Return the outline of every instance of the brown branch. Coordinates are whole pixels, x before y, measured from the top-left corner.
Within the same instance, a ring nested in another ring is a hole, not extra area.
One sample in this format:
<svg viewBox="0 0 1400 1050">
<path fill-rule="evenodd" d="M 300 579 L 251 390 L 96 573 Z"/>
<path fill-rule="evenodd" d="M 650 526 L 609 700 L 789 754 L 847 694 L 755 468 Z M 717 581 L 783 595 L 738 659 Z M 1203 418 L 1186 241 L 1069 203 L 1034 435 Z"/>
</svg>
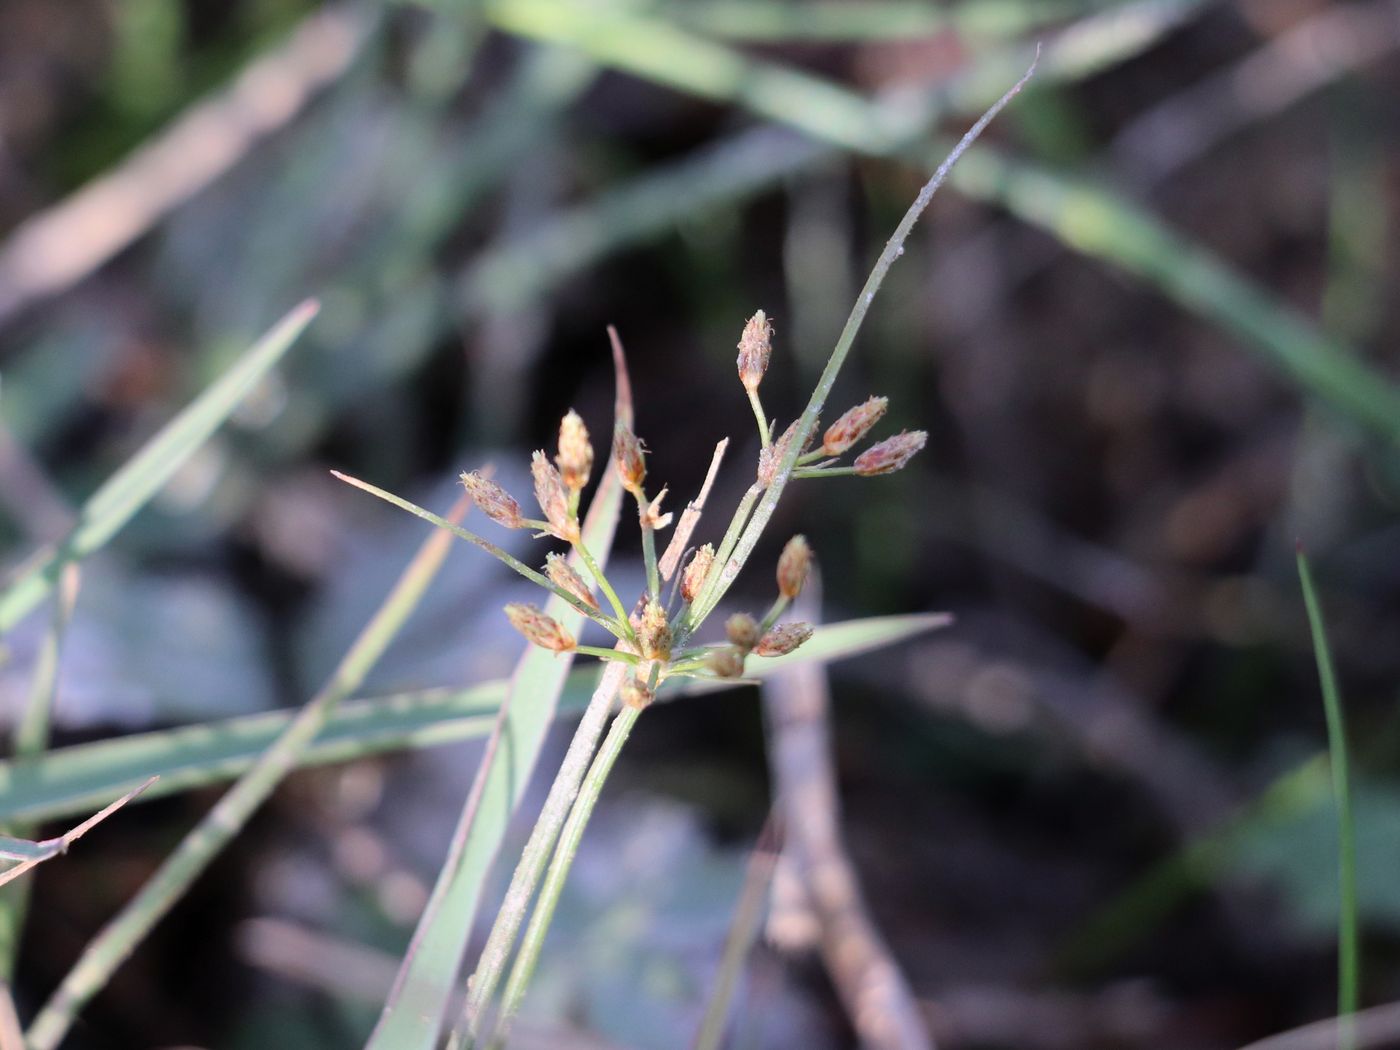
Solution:
<svg viewBox="0 0 1400 1050">
<path fill-rule="evenodd" d="M 818 664 L 798 667 L 765 680 L 762 691 L 768 726 L 769 761 L 786 836 L 784 856 L 791 858 L 819 925 L 823 959 L 862 1045 L 873 1050 L 932 1050 L 933 1044 L 913 994 L 866 909 L 856 873 L 847 856 L 839 828 L 839 809 L 828 722 L 829 696 L 825 673 Z"/>
</svg>

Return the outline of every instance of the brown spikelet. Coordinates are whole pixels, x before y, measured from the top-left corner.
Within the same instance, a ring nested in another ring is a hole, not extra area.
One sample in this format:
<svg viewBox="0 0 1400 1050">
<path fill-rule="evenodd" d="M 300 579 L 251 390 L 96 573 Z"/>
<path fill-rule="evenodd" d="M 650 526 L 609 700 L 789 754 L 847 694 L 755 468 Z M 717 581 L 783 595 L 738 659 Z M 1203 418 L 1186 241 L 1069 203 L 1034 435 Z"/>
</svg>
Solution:
<svg viewBox="0 0 1400 1050">
<path fill-rule="evenodd" d="M 529 641 L 537 646 L 557 652 L 567 652 L 575 648 L 576 641 L 565 628 L 532 604 L 512 603 L 505 606 L 505 611 L 512 625 Z"/>
<path fill-rule="evenodd" d="M 757 656 L 770 657 L 785 655 L 795 650 L 809 639 L 813 633 L 813 629 L 808 623 L 795 622 L 776 626 L 768 631 L 758 642 L 753 651 Z"/>
<path fill-rule="evenodd" d="M 599 604 L 582 578 L 567 562 L 566 558 L 556 553 L 551 553 L 546 556 L 546 574 L 554 584 L 572 595 L 591 608 L 598 609 Z"/>
<path fill-rule="evenodd" d="M 711 544 L 705 544 L 694 552 L 682 575 L 680 590 L 683 601 L 693 602 L 713 564 L 715 551 Z"/>
<path fill-rule="evenodd" d="M 927 434 L 923 431 L 908 431 L 888 438 L 869 448 L 856 459 L 853 465 L 855 474 L 863 476 L 873 476 L 891 473 L 901 469 L 926 444 Z"/>
<path fill-rule="evenodd" d="M 568 494 L 559 471 L 551 464 L 543 451 L 538 450 L 533 454 L 531 467 L 536 498 L 549 526 L 549 531 L 559 538 L 569 542 L 578 540 L 580 532 L 577 520 L 570 512 Z"/>
<path fill-rule="evenodd" d="M 771 352 L 772 327 L 763 311 L 759 309 L 746 324 L 738 344 L 737 368 L 742 384 L 750 391 L 756 390 L 768 368 Z"/>
<path fill-rule="evenodd" d="M 558 454 L 555 459 L 565 487 L 572 492 L 579 492 L 585 487 L 590 477 L 594 458 L 594 452 L 587 429 L 581 417 L 571 408 L 561 422 L 558 440 Z"/>
<path fill-rule="evenodd" d="M 508 528 L 520 528 L 524 526 L 519 505 L 502 487 L 474 472 L 462 473 L 459 480 L 463 484 L 474 503 L 490 519 Z"/>
<path fill-rule="evenodd" d="M 748 613 L 737 613 L 732 615 L 726 620 L 725 629 L 727 638 L 735 647 L 743 652 L 751 651 L 759 639 L 759 626 L 755 619 Z"/>
<path fill-rule="evenodd" d="M 624 682 L 619 691 L 619 695 L 622 702 L 626 706 L 641 710 L 648 706 L 654 698 L 654 693 L 633 674 Z"/>
<path fill-rule="evenodd" d="M 737 678 L 742 676 L 744 667 L 744 654 L 732 646 L 728 646 L 710 651 L 705 663 L 706 669 L 712 674 L 720 678 Z"/>
<path fill-rule="evenodd" d="M 799 420 L 794 420 L 778 439 L 760 453 L 756 477 L 759 484 L 765 488 L 771 485 L 776 477 L 778 468 L 787 452 L 795 437 Z"/>
<path fill-rule="evenodd" d="M 615 430 L 613 449 L 614 464 L 624 488 L 634 494 L 639 493 L 646 474 L 645 458 L 642 443 L 628 426 L 619 423 Z"/>
<path fill-rule="evenodd" d="M 805 583 L 810 570 L 811 560 L 811 550 L 804 536 L 796 535 L 786 544 L 779 558 L 776 575 L 779 592 L 785 598 L 791 600 L 797 597 Z"/>
<path fill-rule="evenodd" d="M 886 412 L 889 400 L 884 397 L 871 397 L 866 401 L 850 409 L 828 428 L 823 438 L 822 451 L 826 456 L 837 456 L 847 451 L 862 439 Z"/>
<path fill-rule="evenodd" d="M 638 640 L 642 657 L 653 660 L 664 660 L 669 659 L 672 641 L 672 633 L 667 620 L 666 610 L 659 602 L 648 600 L 643 610 L 637 629 Z"/>
</svg>

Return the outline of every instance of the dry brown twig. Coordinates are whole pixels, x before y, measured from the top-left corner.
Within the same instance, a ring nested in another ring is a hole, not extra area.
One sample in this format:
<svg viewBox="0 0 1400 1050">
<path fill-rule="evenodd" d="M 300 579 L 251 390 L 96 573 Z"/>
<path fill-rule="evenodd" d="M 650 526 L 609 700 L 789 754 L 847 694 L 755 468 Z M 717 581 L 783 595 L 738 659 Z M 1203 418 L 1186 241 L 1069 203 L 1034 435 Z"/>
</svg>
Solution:
<svg viewBox="0 0 1400 1050">
<path fill-rule="evenodd" d="M 830 698 L 825 673 L 818 665 L 797 667 L 765 680 L 762 690 L 767 726 L 769 761 L 785 834 L 781 869 L 795 874 L 819 930 L 819 945 L 827 969 L 862 1045 L 873 1050 L 932 1050 L 934 1044 L 912 991 L 865 907 L 857 875 L 847 855 L 839 827 L 839 809 L 828 719 Z M 815 580 L 803 595 L 810 606 L 803 618 L 815 622 Z"/>
</svg>

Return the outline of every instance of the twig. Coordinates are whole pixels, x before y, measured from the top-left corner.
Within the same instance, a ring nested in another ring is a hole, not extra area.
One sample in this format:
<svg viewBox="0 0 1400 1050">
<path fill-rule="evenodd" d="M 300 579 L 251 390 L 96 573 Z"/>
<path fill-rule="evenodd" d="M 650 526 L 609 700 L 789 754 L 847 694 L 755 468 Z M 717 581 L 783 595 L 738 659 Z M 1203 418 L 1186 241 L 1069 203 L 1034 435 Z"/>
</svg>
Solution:
<svg viewBox="0 0 1400 1050">
<path fill-rule="evenodd" d="M 786 834 L 784 856 L 792 858 L 820 926 L 820 942 L 825 964 L 863 1046 L 876 1050 L 932 1050 L 933 1045 L 912 992 L 865 908 L 855 871 L 847 857 L 838 824 L 838 802 L 828 723 L 829 696 L 825 674 L 816 664 L 777 674 L 764 683 L 762 691 L 768 726 L 769 763 Z M 814 608 L 814 580 L 803 597 Z"/>
</svg>

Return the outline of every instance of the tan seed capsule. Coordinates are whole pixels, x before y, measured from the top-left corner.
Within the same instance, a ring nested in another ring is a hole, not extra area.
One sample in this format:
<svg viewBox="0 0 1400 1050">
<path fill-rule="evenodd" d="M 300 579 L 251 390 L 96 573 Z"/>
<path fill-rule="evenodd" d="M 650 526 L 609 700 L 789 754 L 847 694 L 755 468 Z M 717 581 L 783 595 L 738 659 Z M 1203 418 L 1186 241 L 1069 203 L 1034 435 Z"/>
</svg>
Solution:
<svg viewBox="0 0 1400 1050">
<path fill-rule="evenodd" d="M 558 454 L 555 460 L 565 486 L 572 492 L 579 492 L 585 487 L 591 474 L 594 457 L 594 451 L 589 438 L 589 434 L 581 418 L 574 410 L 570 409 L 561 422 L 558 441 Z"/>
<path fill-rule="evenodd" d="M 744 654 L 735 648 L 727 646 L 713 650 L 707 657 L 705 665 L 707 670 L 716 677 L 729 679 L 742 677 L 744 667 Z"/>
<path fill-rule="evenodd" d="M 572 651 L 576 646 L 576 641 L 565 628 L 532 604 L 512 603 L 505 606 L 505 611 L 512 625 L 530 642 L 543 648 L 558 652 Z"/>
<path fill-rule="evenodd" d="M 759 625 L 753 617 L 746 613 L 735 613 L 728 618 L 725 625 L 726 636 L 733 645 L 744 652 L 752 650 L 759 639 Z"/>
<path fill-rule="evenodd" d="M 693 602 L 698 594 L 713 564 L 715 551 L 711 544 L 706 544 L 694 552 L 682 575 L 680 589 L 683 600 L 687 602 Z"/>
<path fill-rule="evenodd" d="M 546 559 L 546 574 L 554 584 L 572 595 L 591 608 L 598 609 L 599 604 L 582 578 L 567 562 L 566 558 L 556 553 L 549 553 Z"/>
<path fill-rule="evenodd" d="M 779 558 L 776 575 L 779 592 L 785 598 L 791 600 L 797 597 L 805 583 L 810 570 L 811 560 L 811 550 L 804 537 L 797 534 L 786 544 Z"/>
<path fill-rule="evenodd" d="M 654 692 L 634 676 L 630 676 L 623 684 L 619 691 L 620 699 L 626 706 L 641 710 L 647 707 L 654 698 Z"/>
<path fill-rule="evenodd" d="M 492 520 L 508 528 L 520 528 L 524 526 L 519 505 L 502 487 L 474 472 L 460 474 L 460 480 L 476 506 Z"/>
<path fill-rule="evenodd" d="M 794 651 L 813 635 L 813 627 L 801 621 L 777 626 L 769 630 L 758 642 L 754 649 L 755 654 L 764 657 L 782 656 Z"/>
<path fill-rule="evenodd" d="M 746 324 L 738 345 L 737 369 L 742 383 L 750 391 L 756 390 L 768 368 L 771 352 L 772 327 L 763 311 L 759 309 Z"/>
<path fill-rule="evenodd" d="M 643 610 L 637 630 L 639 644 L 642 651 L 641 655 L 650 660 L 669 660 L 672 641 L 672 633 L 668 623 L 665 608 L 658 602 L 649 600 Z"/>
<path fill-rule="evenodd" d="M 759 484 L 765 488 L 771 485 L 776 477 L 778 468 L 794 439 L 797 431 L 798 420 L 794 420 L 778 439 L 760 453 L 756 478 Z"/>
<path fill-rule="evenodd" d="M 828 456 L 837 456 L 843 454 L 861 440 L 886 412 L 889 400 L 884 397 L 873 397 L 845 412 L 825 433 L 822 448 L 823 453 Z"/>
<path fill-rule="evenodd" d="M 640 439 L 624 424 L 618 424 L 615 430 L 613 450 L 614 463 L 624 488 L 634 494 L 640 492 L 646 472 L 644 451 Z"/>
<path fill-rule="evenodd" d="M 558 470 L 551 464 L 543 451 L 538 450 L 533 454 L 531 467 L 536 498 L 549 526 L 549 531 L 559 538 L 569 542 L 575 541 L 581 536 L 577 519 L 570 512 L 568 494 Z"/>
<path fill-rule="evenodd" d="M 873 476 L 891 473 L 901 469 L 926 444 L 927 434 L 922 431 L 909 431 L 886 439 L 868 449 L 855 460 L 853 467 L 855 474 L 863 476 Z"/>
</svg>

